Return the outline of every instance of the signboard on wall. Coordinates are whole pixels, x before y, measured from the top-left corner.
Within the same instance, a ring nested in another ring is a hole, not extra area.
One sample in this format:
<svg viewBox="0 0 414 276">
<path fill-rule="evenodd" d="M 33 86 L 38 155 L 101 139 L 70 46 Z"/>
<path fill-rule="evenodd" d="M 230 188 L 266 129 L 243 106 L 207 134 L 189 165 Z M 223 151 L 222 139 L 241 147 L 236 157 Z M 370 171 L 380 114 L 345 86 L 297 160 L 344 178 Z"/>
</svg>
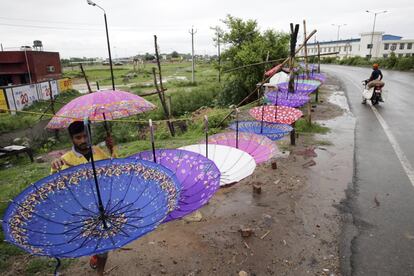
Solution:
<svg viewBox="0 0 414 276">
<path fill-rule="evenodd" d="M 54 79 L 53 81 L 50 81 L 50 85 L 49 86 L 49 81 L 40 83 L 37 84 L 37 90 L 39 97 L 40 100 L 50 100 L 51 92 L 54 99 L 58 94 L 57 83 Z"/>
<path fill-rule="evenodd" d="M 39 100 L 35 85 L 25 85 L 23 86 L 19 86 L 7 88 L 5 89 L 9 106 L 11 110 L 21 110 L 25 107 L 34 104 L 32 103 Z"/>
<path fill-rule="evenodd" d="M 72 83 L 71 79 L 67 78 L 66 79 L 54 80 L 28 85 L 15 86 L 7 87 L 0 88 L 0 109 L 7 109 L 21 111 L 24 107 L 31 106 L 35 102 L 40 100 L 49 101 L 51 97 L 56 98 L 58 94 L 67 90 L 72 89 Z M 17 113 L 13 111 L 10 113 L 14 114 Z"/>
<path fill-rule="evenodd" d="M 5 92 L 3 89 L 0 89 L 0 112 L 5 112 L 1 110 L 7 110 L 8 108 Z"/>
<path fill-rule="evenodd" d="M 57 81 L 58 83 L 59 93 L 62 93 L 73 88 L 72 81 L 72 80 L 68 78 L 64 78 Z"/>
</svg>

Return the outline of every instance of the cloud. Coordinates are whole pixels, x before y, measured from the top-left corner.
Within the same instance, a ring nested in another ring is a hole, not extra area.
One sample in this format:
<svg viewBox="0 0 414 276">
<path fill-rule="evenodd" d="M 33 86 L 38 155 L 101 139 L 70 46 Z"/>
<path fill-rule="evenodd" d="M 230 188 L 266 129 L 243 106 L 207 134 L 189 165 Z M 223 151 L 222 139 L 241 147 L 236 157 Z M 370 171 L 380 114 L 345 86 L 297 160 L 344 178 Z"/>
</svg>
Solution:
<svg viewBox="0 0 414 276">
<path fill-rule="evenodd" d="M 228 14 L 245 19 L 255 19 L 262 31 L 271 28 L 280 31 L 289 32 L 289 23 L 301 23 L 306 18 L 308 32 L 317 29 L 317 40 L 336 40 L 337 28 L 331 24 L 348 24 L 340 29 L 340 38 L 358 37 L 359 33 L 372 31 L 373 15 L 365 13 L 365 9 L 388 10 L 389 13 L 378 15 L 375 29 L 410 38 L 414 38 L 413 22 L 414 7 L 409 0 L 396 0 L 391 3 L 385 0 L 367 1 L 348 0 L 343 2 L 318 0 L 310 1 L 266 1 L 262 0 L 250 1 L 220 1 L 216 0 L 202 1 L 179 0 L 173 1 L 152 1 L 102 0 L 96 2 L 106 9 L 111 43 L 113 50 L 118 56 L 131 55 L 148 52 L 154 52 L 153 35 L 157 34 L 162 53 L 176 51 L 186 53 L 191 52 L 191 37 L 188 31 L 193 26 L 197 31 L 195 38 L 195 49 L 198 54 L 215 54 L 216 50 L 212 38 L 214 32 L 210 30 L 210 26 L 223 25 L 221 21 Z M 0 12 L 0 41 L 6 49 L 23 45 L 32 45 L 33 40 L 42 40 L 45 50 L 59 51 L 62 57 L 80 56 L 107 57 L 107 52 L 103 13 L 100 9 L 87 5 L 86 0 L 59 1 L 45 0 L 18 0 L 3 2 Z M 303 29 L 299 31 L 303 38 Z"/>
</svg>

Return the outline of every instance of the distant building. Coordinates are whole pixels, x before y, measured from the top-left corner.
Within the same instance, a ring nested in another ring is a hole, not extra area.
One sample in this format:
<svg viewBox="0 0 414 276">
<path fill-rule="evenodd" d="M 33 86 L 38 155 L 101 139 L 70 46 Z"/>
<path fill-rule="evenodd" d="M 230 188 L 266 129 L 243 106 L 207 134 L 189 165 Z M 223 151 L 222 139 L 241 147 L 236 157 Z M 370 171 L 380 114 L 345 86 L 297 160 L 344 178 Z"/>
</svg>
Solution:
<svg viewBox="0 0 414 276">
<path fill-rule="evenodd" d="M 361 34 L 360 38 L 350 39 L 331 41 L 319 42 L 320 46 L 320 53 L 322 54 L 334 52 L 339 52 L 338 57 L 340 58 L 357 56 L 366 57 L 370 57 L 370 49 L 372 46 L 371 53 L 372 58 L 388 57 L 393 51 L 397 57 L 405 57 L 414 56 L 414 39 L 404 39 L 400 36 L 390 35 L 383 32 L 368 32 Z M 308 51 L 308 55 L 316 55 L 318 52 L 317 47 L 317 43 L 310 43 L 307 45 Z M 304 51 L 303 48 L 300 52 L 300 56 L 304 56 Z M 336 55 L 327 55 L 331 57 Z M 372 45 L 370 44 L 372 39 Z"/>
<path fill-rule="evenodd" d="M 19 51 L 0 51 L 0 86 L 15 85 L 41 82 L 48 80 L 61 78 L 62 74 L 59 52 L 32 51 L 30 47 L 25 46 Z"/>
</svg>

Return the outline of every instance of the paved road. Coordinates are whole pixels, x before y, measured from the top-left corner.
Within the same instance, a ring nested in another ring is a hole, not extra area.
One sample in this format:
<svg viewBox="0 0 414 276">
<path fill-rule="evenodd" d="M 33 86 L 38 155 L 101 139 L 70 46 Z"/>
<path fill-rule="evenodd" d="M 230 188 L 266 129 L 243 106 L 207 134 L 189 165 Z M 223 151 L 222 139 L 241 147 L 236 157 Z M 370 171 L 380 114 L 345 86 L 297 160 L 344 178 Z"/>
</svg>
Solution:
<svg viewBox="0 0 414 276">
<path fill-rule="evenodd" d="M 342 268 L 345 275 L 414 275 L 414 114 L 414 74 L 401 72 L 383 70 L 384 78 L 388 92 L 388 97 L 385 103 L 375 108 L 371 104 L 361 105 L 362 80 L 369 77 L 371 69 L 365 68 L 325 65 L 321 70 L 339 78 L 347 95 L 351 110 L 357 119 L 355 145 L 355 167 L 352 193 L 347 203 L 352 213 L 352 219 L 351 223 L 355 230 L 345 248 L 349 255 L 349 263 Z M 351 235 L 349 224 L 344 227 Z"/>
</svg>

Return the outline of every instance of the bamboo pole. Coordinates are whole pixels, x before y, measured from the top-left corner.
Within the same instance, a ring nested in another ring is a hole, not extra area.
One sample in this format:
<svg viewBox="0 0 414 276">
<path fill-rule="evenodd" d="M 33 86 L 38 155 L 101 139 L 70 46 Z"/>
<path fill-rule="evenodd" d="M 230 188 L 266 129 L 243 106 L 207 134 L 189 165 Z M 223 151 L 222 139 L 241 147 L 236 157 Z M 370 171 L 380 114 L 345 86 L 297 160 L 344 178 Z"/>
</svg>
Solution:
<svg viewBox="0 0 414 276">
<path fill-rule="evenodd" d="M 92 93 L 92 91 L 87 77 L 83 68 L 83 66 L 80 62 L 79 66 L 80 64 L 80 68 L 85 80 L 86 84 L 87 84 L 88 92 L 88 93 Z"/>
<path fill-rule="evenodd" d="M 158 48 L 157 40 L 157 36 L 155 35 L 154 34 L 154 38 L 155 50 L 156 58 L 158 69 L 159 78 L 162 97 L 162 98 L 165 103 L 165 96 L 163 90 L 164 92 L 164 89 L 162 81 L 162 75 L 160 62 Z"/>
<path fill-rule="evenodd" d="M 299 24 L 296 24 L 294 28 L 292 22 L 290 25 L 291 31 L 290 52 L 290 75 L 288 93 L 294 91 L 294 80 L 293 65 L 296 52 L 295 50 L 299 28 Z M 295 122 L 293 122 L 292 125 L 292 130 L 290 134 L 290 139 L 291 145 L 296 145 L 296 141 Z M 306 45 L 306 40 L 305 38 L 304 42 L 305 42 L 302 46 Z"/>
<path fill-rule="evenodd" d="M 167 120 L 168 118 L 167 125 L 168 127 L 172 136 L 175 136 L 175 133 L 174 128 L 172 124 L 169 120 L 170 119 L 168 110 L 164 99 L 162 95 L 162 93 L 158 85 L 156 73 L 156 69 L 154 66 L 152 69 L 154 80 L 154 84 L 158 95 L 162 106 L 163 108 L 164 113 L 166 117 Z"/>
<path fill-rule="evenodd" d="M 153 68 L 154 79 L 155 83 L 156 89 L 160 98 L 161 103 L 163 107 L 166 118 L 166 119 L 170 119 L 169 113 L 167 107 L 165 99 L 165 95 L 164 92 L 165 90 L 163 86 L 161 68 L 159 54 L 158 50 L 157 37 L 158 36 L 154 35 L 154 42 L 156 59 L 158 68 L 159 82 L 159 88 L 157 82 L 155 68 Z M 169 129 L 172 136 L 174 137 L 175 135 L 175 131 L 173 125 L 170 121 L 167 121 L 167 125 Z"/>
<path fill-rule="evenodd" d="M 308 57 L 307 56 L 307 44 L 304 38 L 304 55 L 305 69 L 305 71 L 306 77 L 309 78 Z M 312 124 L 311 119 L 311 103 L 309 98 L 309 102 L 307 104 L 307 121 L 308 125 L 310 125 Z M 304 33 L 304 37 L 305 39 L 306 37 L 306 22 L 307 21 L 303 20 Z"/>
</svg>

